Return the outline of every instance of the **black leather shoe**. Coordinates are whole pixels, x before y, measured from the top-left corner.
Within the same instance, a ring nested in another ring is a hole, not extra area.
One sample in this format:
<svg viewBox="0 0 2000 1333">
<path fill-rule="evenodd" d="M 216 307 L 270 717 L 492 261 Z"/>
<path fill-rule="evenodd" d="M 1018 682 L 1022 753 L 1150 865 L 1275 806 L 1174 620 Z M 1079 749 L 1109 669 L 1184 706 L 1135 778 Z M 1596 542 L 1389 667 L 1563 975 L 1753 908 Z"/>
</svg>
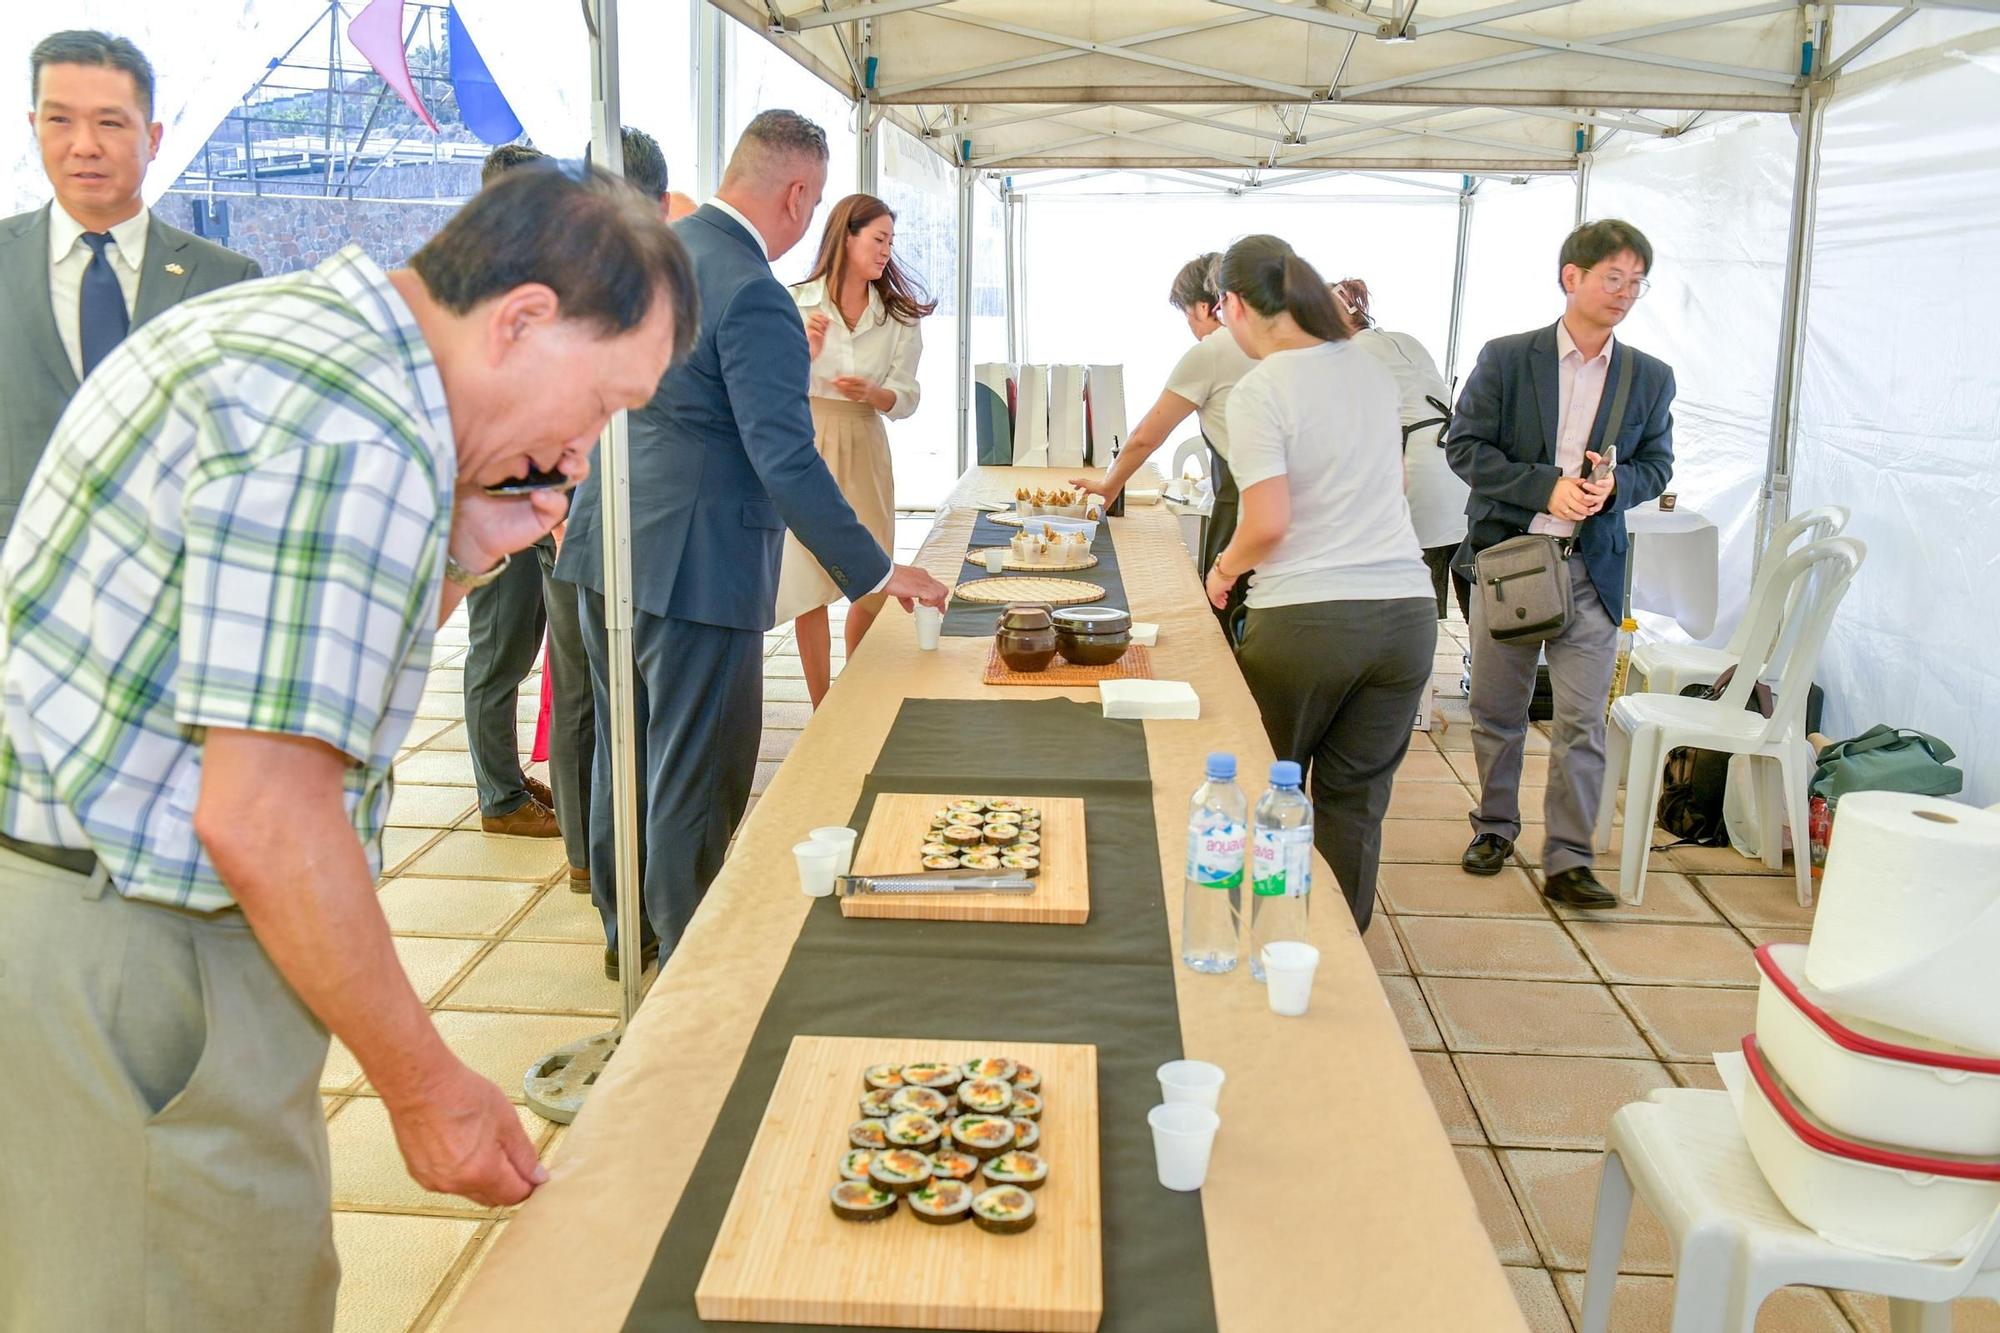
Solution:
<svg viewBox="0 0 2000 1333">
<path fill-rule="evenodd" d="M 604 952 L 604 969 L 607 979 L 615 981 L 620 980 L 620 970 L 619 953 L 616 949 L 607 948 Z M 658 958 L 660 944 L 655 940 L 642 945 L 641 970 Z"/>
<path fill-rule="evenodd" d="M 1585 867 L 1577 867 L 1547 876 L 1543 895 L 1551 902 L 1583 909 L 1605 909 L 1618 907 L 1619 899 L 1597 880 L 1591 870 Z"/>
<path fill-rule="evenodd" d="M 1513 841 L 1494 834 L 1479 834 L 1472 841 L 1461 858 L 1461 866 L 1468 873 L 1484 876 L 1496 875 L 1506 867 L 1514 849 Z"/>
</svg>

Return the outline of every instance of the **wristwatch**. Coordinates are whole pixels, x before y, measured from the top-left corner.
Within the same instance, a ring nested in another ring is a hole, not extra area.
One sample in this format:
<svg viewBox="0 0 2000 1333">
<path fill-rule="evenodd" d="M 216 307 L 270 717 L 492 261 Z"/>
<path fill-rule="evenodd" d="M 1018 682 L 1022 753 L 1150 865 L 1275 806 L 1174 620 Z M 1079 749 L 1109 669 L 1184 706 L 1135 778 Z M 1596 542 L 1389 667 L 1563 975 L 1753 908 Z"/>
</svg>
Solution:
<svg viewBox="0 0 2000 1333">
<path fill-rule="evenodd" d="M 511 555 L 504 555 L 500 561 L 484 572 L 474 572 L 461 565 L 447 550 L 444 575 L 447 580 L 468 590 L 478 589 L 492 583 L 504 573 L 511 561 Z"/>
</svg>

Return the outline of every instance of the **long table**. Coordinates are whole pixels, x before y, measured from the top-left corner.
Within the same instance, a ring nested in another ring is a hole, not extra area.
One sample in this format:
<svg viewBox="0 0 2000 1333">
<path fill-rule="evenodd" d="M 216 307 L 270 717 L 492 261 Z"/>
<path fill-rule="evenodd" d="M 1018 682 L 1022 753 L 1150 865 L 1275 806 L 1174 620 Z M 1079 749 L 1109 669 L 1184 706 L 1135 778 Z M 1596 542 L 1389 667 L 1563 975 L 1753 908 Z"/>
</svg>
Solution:
<svg viewBox="0 0 2000 1333">
<path fill-rule="evenodd" d="M 1509 1332 L 1526 1328 L 1369 958 L 1323 862 L 1316 862 L 1321 892 L 1310 930 L 1323 958 L 1309 1016 L 1277 1019 L 1244 969 L 1220 979 L 1174 969 L 1179 1026 L 1186 1053 L 1224 1066 L 1223 1122 L 1201 1201 L 1219 1333 L 1331 1328 Z M 551 1165 L 552 1178 L 512 1219 L 453 1310 L 452 1330 L 621 1330 L 813 902 L 799 893 L 790 848 L 811 827 L 846 822 L 905 699 L 1096 698 L 1095 689 L 985 687 L 980 678 L 991 640 L 946 637 L 937 652 L 918 651 L 911 619 L 892 604 L 871 630 L 741 831 L 733 853 Z M 1232 750 L 1252 791 L 1272 756 L 1254 705 L 1211 614 L 1171 513 L 1146 507 L 1109 521 L 1134 619 L 1160 624 L 1154 675 L 1191 682 L 1203 701 L 1201 720 L 1145 723 L 1162 883 L 1176 955 L 1187 799 L 1209 750 Z M 961 478 L 917 560 L 947 584 L 976 575 L 963 560 L 978 500 L 1007 500 L 1015 487 L 1061 485 L 1056 471 L 981 467 Z M 1142 1123 L 1104 1125 L 1104 1135 L 1147 1135 Z"/>
</svg>

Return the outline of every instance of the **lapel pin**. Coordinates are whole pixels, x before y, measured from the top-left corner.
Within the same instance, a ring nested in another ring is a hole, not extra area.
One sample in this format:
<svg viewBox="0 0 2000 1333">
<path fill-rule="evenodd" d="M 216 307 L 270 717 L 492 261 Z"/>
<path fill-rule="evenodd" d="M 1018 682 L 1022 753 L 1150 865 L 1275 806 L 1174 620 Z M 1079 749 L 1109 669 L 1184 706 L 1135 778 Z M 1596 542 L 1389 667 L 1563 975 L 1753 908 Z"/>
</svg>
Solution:
<svg viewBox="0 0 2000 1333">
<path fill-rule="evenodd" d="M 182 276 L 186 273 L 184 268 L 180 263 L 171 262 L 165 265 L 165 271 L 170 274 L 176 276 Z"/>
</svg>

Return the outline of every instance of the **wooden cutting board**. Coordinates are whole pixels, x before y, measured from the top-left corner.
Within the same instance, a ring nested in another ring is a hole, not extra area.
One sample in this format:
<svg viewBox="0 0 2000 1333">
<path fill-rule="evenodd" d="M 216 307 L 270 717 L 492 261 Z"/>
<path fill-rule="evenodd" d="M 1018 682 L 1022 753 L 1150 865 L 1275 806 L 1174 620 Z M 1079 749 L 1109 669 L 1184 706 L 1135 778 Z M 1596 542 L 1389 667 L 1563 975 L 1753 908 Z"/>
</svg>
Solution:
<svg viewBox="0 0 2000 1333">
<path fill-rule="evenodd" d="M 1033 893 L 854 895 L 840 898 L 840 910 L 847 917 L 1002 922 L 1080 925 L 1088 920 L 1090 910 L 1083 800 L 1025 795 L 1013 798 L 1042 811 L 1042 866 Z M 880 793 L 854 852 L 852 874 L 914 874 L 922 869 L 922 850 L 936 811 L 961 798 L 1015 796 L 1008 792 L 964 792 L 952 794 Z"/>
<path fill-rule="evenodd" d="M 913 1328 L 1094 1333 L 1102 1317 L 1103 1289 L 1096 1047 L 1086 1045 L 795 1036 L 696 1291 L 697 1312 L 704 1320 Z M 858 1225 L 834 1217 L 829 1202 L 869 1065 L 930 1059 L 961 1061 L 997 1054 L 1025 1062 L 1042 1074 L 1042 1155 L 1050 1162 L 1048 1182 L 1036 1193 L 1037 1221 L 1029 1231 L 1009 1236 L 988 1234 L 971 1222 L 937 1227 L 920 1222 L 903 1206 L 885 1221 Z"/>
</svg>

